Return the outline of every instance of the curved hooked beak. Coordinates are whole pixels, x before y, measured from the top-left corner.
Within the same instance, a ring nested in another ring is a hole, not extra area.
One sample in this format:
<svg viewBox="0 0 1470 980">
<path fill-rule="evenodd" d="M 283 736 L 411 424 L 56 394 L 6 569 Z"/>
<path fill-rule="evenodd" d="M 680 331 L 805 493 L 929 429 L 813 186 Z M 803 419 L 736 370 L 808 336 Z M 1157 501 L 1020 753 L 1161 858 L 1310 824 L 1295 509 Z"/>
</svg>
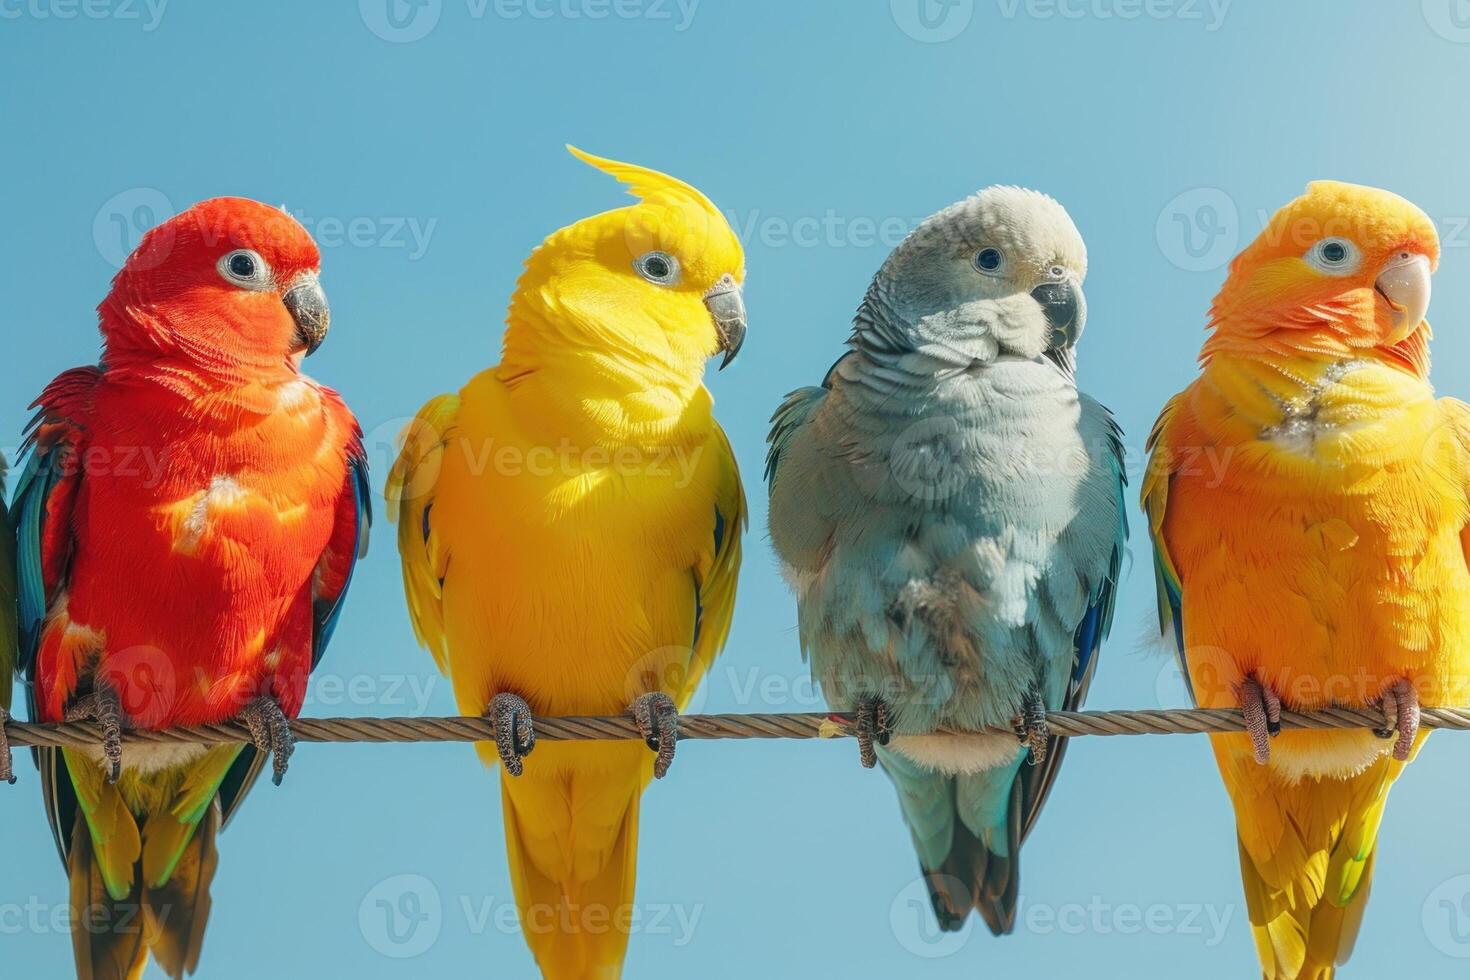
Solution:
<svg viewBox="0 0 1470 980">
<path fill-rule="evenodd" d="M 330 310 L 326 296 L 316 275 L 311 273 L 302 273 L 281 298 L 296 323 L 298 350 L 309 356 L 318 350 L 327 336 L 330 323 Z"/>
<path fill-rule="evenodd" d="M 744 342 L 747 331 L 747 315 L 741 287 L 732 275 L 726 273 L 704 297 L 704 302 L 714 322 L 720 344 L 720 350 L 726 354 L 718 369 L 723 370 L 736 358 Z"/>
<path fill-rule="evenodd" d="M 1392 320 L 1392 328 L 1386 342 L 1390 346 L 1401 342 L 1416 330 L 1425 318 L 1431 299 L 1431 263 L 1428 257 L 1417 252 L 1401 251 L 1385 265 L 1375 282 L 1375 289 L 1389 307 Z"/>
<path fill-rule="evenodd" d="M 1068 275 L 1045 282 L 1033 289 L 1031 294 L 1042 307 L 1052 331 L 1048 346 L 1054 349 L 1074 346 L 1085 328 L 1086 312 L 1085 298 L 1078 283 Z"/>
</svg>

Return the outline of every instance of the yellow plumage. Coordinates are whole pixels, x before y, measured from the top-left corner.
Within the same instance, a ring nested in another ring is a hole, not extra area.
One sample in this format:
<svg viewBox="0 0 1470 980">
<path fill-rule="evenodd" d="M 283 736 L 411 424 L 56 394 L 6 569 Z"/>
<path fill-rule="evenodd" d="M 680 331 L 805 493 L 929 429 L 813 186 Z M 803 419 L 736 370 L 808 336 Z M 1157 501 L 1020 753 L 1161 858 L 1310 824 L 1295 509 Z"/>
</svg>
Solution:
<svg viewBox="0 0 1470 980">
<path fill-rule="evenodd" d="M 1384 191 L 1322 181 L 1282 211 L 1232 266 L 1229 280 L 1216 300 L 1200 378 L 1168 404 L 1155 429 L 1143 498 L 1156 548 L 1161 610 L 1179 617 L 1181 650 L 1197 702 L 1204 707 L 1246 707 L 1253 682 L 1291 709 L 1307 711 L 1336 706 L 1392 709 L 1405 684 L 1424 706 L 1470 703 L 1470 569 L 1466 546 L 1470 509 L 1470 432 L 1465 405 L 1435 396 L 1427 380 L 1429 325 L 1423 320 L 1438 243 L 1432 223 L 1411 204 Z M 1351 949 L 1369 892 L 1378 830 L 1390 788 L 1424 740 L 1407 722 L 1387 740 L 1367 731 L 1287 732 L 1259 745 L 1246 735 L 1213 736 L 1216 759 L 1235 806 L 1244 886 L 1258 950 L 1268 980 L 1328 980 Z"/>
<path fill-rule="evenodd" d="M 480 715 L 499 693 L 522 697 L 538 716 L 621 714 L 640 696 L 662 690 L 682 708 L 726 640 L 733 613 L 745 504 L 733 453 L 712 415 L 712 401 L 701 380 L 705 361 L 721 347 L 739 347 L 706 304 L 738 287 L 744 271 L 739 243 L 718 211 L 698 191 L 659 173 L 579 155 L 632 187 L 640 204 L 577 223 L 552 235 L 530 258 L 510 307 L 502 363 L 473 378 L 459 393 L 431 400 L 410 429 L 387 491 L 398 512 L 406 590 L 416 632 L 451 678 L 461 711 Z M 653 772 L 653 754 L 641 743 L 552 743 L 537 747 L 520 778 L 501 777 L 510 863 L 525 934 L 547 978 L 612 978 L 620 976 L 634 886 L 639 799 Z M 499 763 L 496 745 L 479 750 L 487 766 Z M 671 264 L 677 275 L 655 276 Z"/>
</svg>

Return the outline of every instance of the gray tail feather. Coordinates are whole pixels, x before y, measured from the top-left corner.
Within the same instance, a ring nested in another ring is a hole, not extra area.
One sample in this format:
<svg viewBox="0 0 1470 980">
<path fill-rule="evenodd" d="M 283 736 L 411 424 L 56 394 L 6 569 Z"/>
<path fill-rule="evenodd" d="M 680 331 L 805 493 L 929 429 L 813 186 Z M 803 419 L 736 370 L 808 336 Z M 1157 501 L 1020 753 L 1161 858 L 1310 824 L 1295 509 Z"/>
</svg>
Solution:
<svg viewBox="0 0 1470 980">
<path fill-rule="evenodd" d="M 941 929 L 947 932 L 958 932 L 963 928 L 971 910 L 977 910 L 994 936 L 1005 936 L 1014 931 L 1018 899 L 1021 814 L 1021 789 L 1018 781 L 1012 791 L 1007 829 L 1008 857 L 996 854 L 968 829 L 962 821 L 956 820 L 952 845 L 944 862 L 936 869 L 924 869 L 934 911 Z"/>
</svg>

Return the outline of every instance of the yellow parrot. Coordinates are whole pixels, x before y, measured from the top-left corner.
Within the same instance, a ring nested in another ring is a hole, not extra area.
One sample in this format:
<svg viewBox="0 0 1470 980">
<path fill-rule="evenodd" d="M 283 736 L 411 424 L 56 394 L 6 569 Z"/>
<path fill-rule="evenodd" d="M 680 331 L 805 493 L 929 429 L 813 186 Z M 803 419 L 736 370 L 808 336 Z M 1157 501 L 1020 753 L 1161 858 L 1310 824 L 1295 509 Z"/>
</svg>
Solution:
<svg viewBox="0 0 1470 980">
<path fill-rule="evenodd" d="M 461 711 L 493 719 L 498 743 L 478 746 L 485 765 L 503 764 L 502 793 L 510 867 L 524 934 L 547 980 L 609 980 L 620 976 L 631 924 L 640 797 L 652 776 L 666 773 L 677 741 L 677 716 L 729 636 L 747 511 L 737 465 L 702 381 L 705 361 L 722 350 L 730 363 L 746 332 L 743 248 L 719 210 L 696 188 L 651 170 L 570 151 L 583 161 L 623 182 L 640 203 L 578 222 L 551 235 L 529 258 L 507 315 L 501 363 L 421 409 L 389 480 L 388 497 L 396 513 L 407 597 L 417 635 L 451 679 Z M 522 762 L 535 745 L 533 715 L 604 715 L 632 713 L 648 743 L 546 743 L 531 762 Z"/>
<path fill-rule="evenodd" d="M 1212 736 L 1216 758 L 1235 808 L 1245 895 L 1259 956 L 1268 980 L 1327 980 L 1352 951 L 1370 888 L 1377 833 L 1390 787 L 1422 744 L 1420 705 L 1465 705 L 1470 690 L 1470 406 L 1434 396 L 1429 375 L 1427 307 L 1440 244 L 1432 221 L 1417 207 L 1385 190 L 1319 181 L 1274 216 L 1259 238 L 1235 259 L 1214 305 L 1199 378 L 1169 402 L 1155 427 L 1142 497 L 1155 547 L 1162 627 L 1174 633 L 1198 705 L 1243 708 L 1250 733 Z M 1280 710 L 1311 711 L 1336 706 L 1382 711 L 1382 731 L 1281 731 Z"/>
</svg>

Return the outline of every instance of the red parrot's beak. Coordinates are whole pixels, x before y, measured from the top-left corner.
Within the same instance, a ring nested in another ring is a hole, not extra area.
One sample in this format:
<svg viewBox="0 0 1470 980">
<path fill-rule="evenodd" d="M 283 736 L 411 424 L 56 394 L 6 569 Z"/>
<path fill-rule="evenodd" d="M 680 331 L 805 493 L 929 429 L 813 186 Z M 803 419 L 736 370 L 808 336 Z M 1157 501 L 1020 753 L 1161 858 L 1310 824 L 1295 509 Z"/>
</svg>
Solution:
<svg viewBox="0 0 1470 980">
<path fill-rule="evenodd" d="M 305 273 L 298 277 L 281 299 L 296 323 L 298 348 L 292 352 L 309 356 L 317 351 L 326 338 L 330 324 L 330 311 L 328 301 L 316 275 L 311 273 Z"/>
</svg>

